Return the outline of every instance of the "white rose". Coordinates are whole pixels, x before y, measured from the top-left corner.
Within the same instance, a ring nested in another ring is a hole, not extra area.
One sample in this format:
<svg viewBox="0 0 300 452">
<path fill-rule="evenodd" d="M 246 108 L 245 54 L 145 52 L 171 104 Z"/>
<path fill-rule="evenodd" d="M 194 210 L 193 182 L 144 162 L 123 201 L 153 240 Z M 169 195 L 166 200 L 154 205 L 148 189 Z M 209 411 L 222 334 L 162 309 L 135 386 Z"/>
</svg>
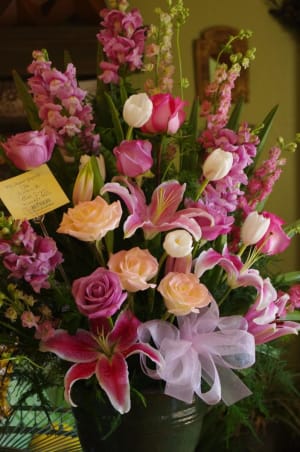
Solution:
<svg viewBox="0 0 300 452">
<path fill-rule="evenodd" d="M 168 255 L 174 258 L 179 258 L 187 256 L 191 254 L 193 247 L 193 239 L 190 233 L 184 230 L 175 230 L 168 233 L 165 238 L 163 246 Z"/>
</svg>

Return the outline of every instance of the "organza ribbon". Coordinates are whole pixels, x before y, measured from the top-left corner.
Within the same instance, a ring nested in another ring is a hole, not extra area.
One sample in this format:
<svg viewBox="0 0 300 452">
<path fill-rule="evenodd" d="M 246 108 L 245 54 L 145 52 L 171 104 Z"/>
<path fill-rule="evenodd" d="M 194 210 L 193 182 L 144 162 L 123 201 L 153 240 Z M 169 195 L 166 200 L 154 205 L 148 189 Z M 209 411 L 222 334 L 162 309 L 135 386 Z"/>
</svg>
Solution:
<svg viewBox="0 0 300 452">
<path fill-rule="evenodd" d="M 160 320 L 149 321 L 139 326 L 138 331 L 139 339 L 143 342 L 148 342 L 152 339 L 164 359 L 164 364 L 159 368 L 154 369 L 147 367 L 146 357 L 141 357 L 142 367 L 145 373 L 150 377 L 157 379 L 162 379 L 166 382 L 165 393 L 187 403 L 191 403 L 196 393 L 206 404 L 216 404 L 222 399 L 226 405 L 231 405 L 252 393 L 243 382 L 235 374 L 232 369 L 243 369 L 252 366 L 255 362 L 255 344 L 254 337 L 247 330 L 247 322 L 242 316 L 231 316 L 220 318 L 217 304 L 214 300 L 209 307 L 202 309 L 199 314 L 190 314 L 186 316 L 178 317 L 178 328 L 168 322 Z M 203 391 L 204 381 L 208 390 Z"/>
</svg>

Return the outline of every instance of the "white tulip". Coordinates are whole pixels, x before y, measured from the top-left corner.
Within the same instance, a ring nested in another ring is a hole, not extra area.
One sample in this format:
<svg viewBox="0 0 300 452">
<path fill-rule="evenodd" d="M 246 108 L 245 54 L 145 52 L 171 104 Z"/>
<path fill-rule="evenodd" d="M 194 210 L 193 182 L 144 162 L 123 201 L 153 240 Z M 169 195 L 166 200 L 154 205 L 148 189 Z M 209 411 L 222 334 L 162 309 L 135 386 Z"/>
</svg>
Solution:
<svg viewBox="0 0 300 452">
<path fill-rule="evenodd" d="M 206 179 L 210 181 L 215 181 L 221 179 L 227 175 L 231 169 L 233 164 L 233 156 L 231 152 L 224 151 L 220 148 L 217 148 L 209 154 L 203 165 L 203 173 Z"/>
<path fill-rule="evenodd" d="M 143 126 L 150 118 L 153 110 L 153 105 L 151 100 L 146 93 L 140 93 L 138 94 L 132 95 L 128 98 L 124 104 L 123 109 L 123 117 L 126 123 L 131 127 L 139 128 Z"/>
<path fill-rule="evenodd" d="M 168 233 L 165 238 L 163 246 L 168 255 L 174 258 L 179 258 L 188 256 L 192 252 L 193 246 L 193 239 L 190 233 L 184 230 L 175 230 Z"/>
<path fill-rule="evenodd" d="M 265 217 L 261 214 L 259 214 L 255 211 L 249 214 L 241 228 L 241 238 L 242 242 L 246 245 L 253 245 L 257 243 L 266 233 L 269 227 L 270 223 L 270 219 Z"/>
</svg>

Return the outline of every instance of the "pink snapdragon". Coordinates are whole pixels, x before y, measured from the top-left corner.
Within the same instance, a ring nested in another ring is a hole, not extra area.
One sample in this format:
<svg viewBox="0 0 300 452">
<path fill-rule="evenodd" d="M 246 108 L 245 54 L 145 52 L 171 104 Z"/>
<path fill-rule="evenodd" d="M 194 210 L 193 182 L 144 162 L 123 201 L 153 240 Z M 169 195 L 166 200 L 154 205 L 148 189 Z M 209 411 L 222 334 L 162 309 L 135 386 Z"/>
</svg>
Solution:
<svg viewBox="0 0 300 452">
<path fill-rule="evenodd" d="M 79 135 L 82 148 L 90 152 L 98 152 L 100 139 L 99 135 L 94 131 L 95 125 L 93 121 L 92 106 L 86 102 L 87 92 L 81 89 L 78 85 L 76 77 L 76 70 L 73 64 L 69 63 L 64 73 L 52 67 L 51 61 L 48 61 L 46 54 L 40 51 L 35 51 L 33 54 L 34 60 L 28 67 L 28 71 L 31 75 L 28 80 L 28 84 L 34 101 L 38 108 L 39 116 L 42 122 L 42 127 L 56 136 L 56 141 L 59 146 L 64 146 L 66 142 L 76 135 Z"/>
<path fill-rule="evenodd" d="M 249 180 L 247 190 L 244 195 L 244 202 L 241 206 L 245 212 L 246 208 L 242 206 L 246 204 L 247 208 L 254 209 L 261 203 L 265 201 L 272 191 L 274 185 L 279 178 L 282 172 L 282 167 L 286 164 L 286 159 L 280 157 L 281 151 L 279 147 L 272 147 L 269 152 L 269 158 L 263 162 L 258 168 L 256 168 Z"/>
<path fill-rule="evenodd" d="M 300 307 L 300 284 L 295 284 L 289 288 L 288 293 L 290 298 L 290 302 L 292 309 L 290 310 L 294 310 L 295 308 L 299 309 Z"/>
<path fill-rule="evenodd" d="M 23 279 L 30 284 L 34 291 L 39 293 L 41 288 L 50 288 L 49 277 L 63 260 L 61 253 L 57 249 L 55 242 L 51 237 L 44 237 L 37 235 L 31 227 L 28 221 L 24 220 L 21 224 L 19 229 L 9 240 L 1 239 L 1 242 L 9 246 L 1 253 L 4 267 L 10 272 L 9 277 Z"/>
<path fill-rule="evenodd" d="M 252 163 L 256 153 L 256 147 L 258 143 L 258 138 L 250 132 L 246 123 L 242 124 L 237 132 L 225 128 L 216 130 L 208 129 L 201 135 L 200 140 L 205 148 L 220 148 L 227 152 L 231 152 L 233 157 L 233 164 L 228 174 L 220 180 L 210 182 L 203 192 L 198 204 L 204 205 L 208 212 L 216 215 L 215 225 L 220 225 L 219 233 L 229 232 L 233 221 L 231 214 L 239 207 L 240 198 L 245 194 L 241 187 L 248 184 L 248 179 L 245 170 Z M 216 238 L 217 231 L 215 228 L 213 238 Z M 192 202 L 188 202 L 188 205 L 196 205 Z M 209 230 L 207 237 L 212 237 Z"/>
<path fill-rule="evenodd" d="M 240 65 L 233 65 L 229 70 L 225 64 L 221 64 L 215 73 L 213 81 L 207 85 L 205 92 L 206 98 L 201 112 L 207 121 L 207 127 L 214 132 L 215 131 L 224 128 L 228 121 L 229 117 L 229 113 L 231 106 L 232 91 L 235 85 L 235 81 L 239 77 L 240 71 Z"/>
<path fill-rule="evenodd" d="M 101 15 L 103 19 L 101 23 L 102 27 L 97 35 L 99 41 L 103 47 L 103 51 L 107 61 L 100 63 L 100 67 L 103 71 L 100 77 L 104 83 L 118 83 L 119 79 L 118 73 L 121 67 L 129 72 L 133 72 L 142 67 L 142 60 L 144 49 L 146 31 L 143 25 L 142 17 L 137 8 L 127 12 L 115 9 L 101 9 Z"/>
</svg>

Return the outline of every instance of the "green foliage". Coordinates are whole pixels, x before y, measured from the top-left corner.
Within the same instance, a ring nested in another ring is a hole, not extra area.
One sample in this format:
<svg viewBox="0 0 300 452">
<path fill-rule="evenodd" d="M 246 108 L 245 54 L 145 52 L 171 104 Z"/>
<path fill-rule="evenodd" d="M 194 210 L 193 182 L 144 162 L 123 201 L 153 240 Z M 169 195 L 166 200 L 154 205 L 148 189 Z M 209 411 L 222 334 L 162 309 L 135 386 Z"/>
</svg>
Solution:
<svg viewBox="0 0 300 452">
<path fill-rule="evenodd" d="M 300 410 L 299 393 L 297 389 L 296 374 L 290 370 L 283 356 L 284 342 L 277 341 L 274 345 L 262 345 L 257 348 L 256 365 L 244 371 L 241 376 L 246 385 L 251 389 L 252 395 L 231 406 L 227 407 L 222 403 L 209 409 L 204 419 L 203 429 L 199 446 L 199 452 L 224 452 L 228 451 L 243 452 L 258 450 L 264 450 L 263 445 L 267 439 L 266 434 L 272 425 L 279 426 L 287 431 L 290 436 L 300 436 Z"/>
</svg>

